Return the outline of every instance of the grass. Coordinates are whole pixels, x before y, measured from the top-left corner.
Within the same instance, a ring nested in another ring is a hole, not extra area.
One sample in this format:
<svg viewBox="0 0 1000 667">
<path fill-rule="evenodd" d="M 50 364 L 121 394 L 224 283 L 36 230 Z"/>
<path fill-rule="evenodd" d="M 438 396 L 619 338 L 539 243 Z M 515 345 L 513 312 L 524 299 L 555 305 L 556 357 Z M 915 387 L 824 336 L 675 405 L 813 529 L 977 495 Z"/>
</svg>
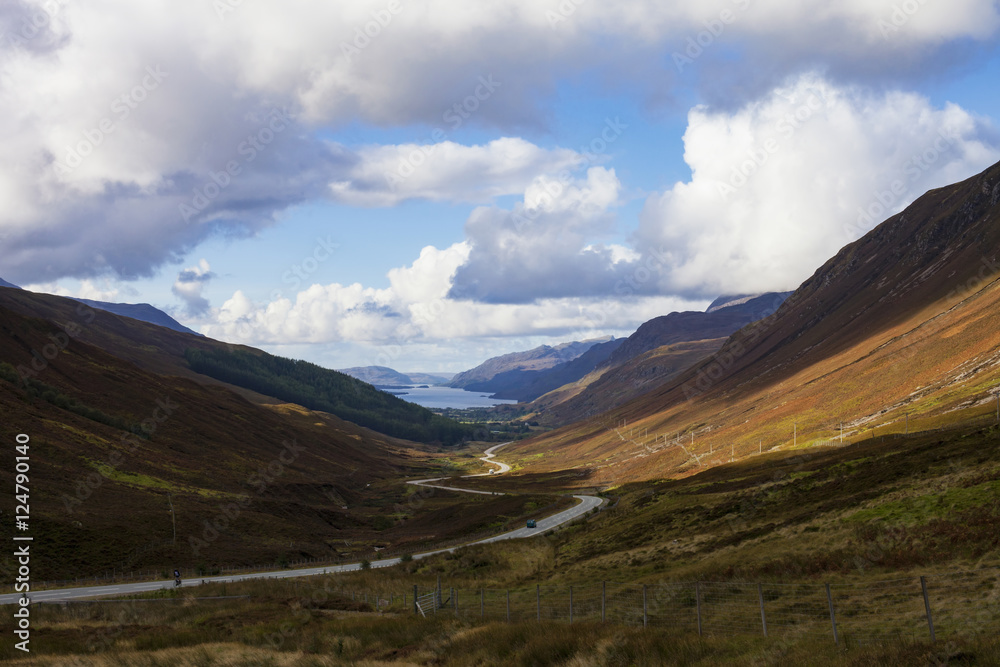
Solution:
<svg viewBox="0 0 1000 667">
<path fill-rule="evenodd" d="M 949 664 L 1000 665 L 1000 641 L 994 636 L 957 639 L 935 645 L 905 637 L 870 643 L 845 642 L 835 646 L 829 638 L 804 636 L 766 638 L 749 633 L 704 637 L 683 629 L 670 631 L 587 622 L 581 623 L 476 621 L 440 615 L 425 619 L 401 609 L 379 613 L 339 592 L 322 593 L 327 582 L 315 581 L 291 591 L 287 582 L 248 582 L 242 589 L 254 592 L 252 600 L 198 600 L 184 596 L 174 600 L 35 607 L 31 657 L 22 656 L 4 637 L 0 657 L 12 665 L 111 667 L 173 665 L 387 665 L 563 665 L 577 667 L 593 665 L 856 665 Z"/>
</svg>

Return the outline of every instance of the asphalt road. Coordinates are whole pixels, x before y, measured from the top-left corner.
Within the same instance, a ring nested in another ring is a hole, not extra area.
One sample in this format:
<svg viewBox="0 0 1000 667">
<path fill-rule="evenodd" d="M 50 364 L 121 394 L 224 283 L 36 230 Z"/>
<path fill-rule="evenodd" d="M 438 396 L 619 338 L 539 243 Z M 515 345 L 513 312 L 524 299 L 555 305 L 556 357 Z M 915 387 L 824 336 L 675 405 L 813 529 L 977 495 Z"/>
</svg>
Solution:
<svg viewBox="0 0 1000 667">
<path fill-rule="evenodd" d="M 171 588 L 175 585 L 172 580 L 105 586 L 95 586 L 32 592 L 29 597 L 33 603 L 63 601 L 98 597 L 127 595 Z M 549 517 L 537 521 L 537 527 L 532 529 L 526 527 L 474 542 L 461 546 L 467 546 L 535 536 L 577 518 L 602 504 L 600 497 L 577 495 L 580 504 Z M 208 577 L 184 581 L 182 587 L 186 588 L 208 583 L 236 582 L 250 579 L 271 578 L 275 579 L 301 577 L 360 570 L 360 562 L 345 565 L 215 577 Z M 489 492 L 431 485 L 425 483 L 447 478 L 412 481 L 408 483 L 453 491 L 491 495 Z M 510 467 L 506 464 L 492 460 L 494 451 L 509 443 L 505 443 L 487 449 L 482 460 L 501 467 L 500 473 L 509 471 Z M 402 561 L 397 557 L 371 561 L 371 568 L 393 567 Z M 412 555 L 415 560 L 442 553 L 456 551 L 460 546 Z M 22 597 L 20 593 L 0 595 L 0 605 L 12 604 Z"/>
</svg>

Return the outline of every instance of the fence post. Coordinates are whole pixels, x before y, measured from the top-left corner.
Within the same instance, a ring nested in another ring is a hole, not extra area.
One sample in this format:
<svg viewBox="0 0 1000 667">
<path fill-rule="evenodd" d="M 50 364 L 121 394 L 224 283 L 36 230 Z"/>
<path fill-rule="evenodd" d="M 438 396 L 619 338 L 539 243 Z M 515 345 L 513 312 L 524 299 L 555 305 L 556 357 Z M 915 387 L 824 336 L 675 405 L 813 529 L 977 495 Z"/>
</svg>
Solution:
<svg viewBox="0 0 1000 667">
<path fill-rule="evenodd" d="M 413 596 L 414 614 L 417 615 L 419 614 L 418 597 L 418 585 L 413 585 Z"/>
<path fill-rule="evenodd" d="M 440 575 L 437 576 L 436 599 L 435 608 L 439 608 L 442 604 L 441 579 Z"/>
<path fill-rule="evenodd" d="M 458 616 L 457 595 L 457 589 L 451 587 L 451 598 L 453 603 L 453 607 L 456 617 Z"/>
<path fill-rule="evenodd" d="M 481 587 L 480 591 L 481 613 L 481 619 L 485 618 L 484 617 L 484 591 Z"/>
<path fill-rule="evenodd" d="M 921 575 L 920 579 L 925 607 L 927 620 L 929 628 L 931 641 L 932 643 L 936 643 L 935 632 L 929 600 L 929 596 L 925 577 Z"/>
<path fill-rule="evenodd" d="M 506 612 L 507 622 L 510 623 L 510 592 L 508 588 L 506 591 Z"/>
<path fill-rule="evenodd" d="M 648 625 L 648 619 L 647 596 L 647 586 L 643 584 L 642 591 L 643 613 L 643 626 L 645 629 Z"/>
<path fill-rule="evenodd" d="M 763 633 L 764 637 L 768 636 L 766 617 L 764 604 L 764 600 L 762 587 L 762 583 L 758 583 L 758 594 L 761 618 L 762 622 Z"/>
<path fill-rule="evenodd" d="M 835 644 L 839 644 L 838 637 L 835 614 L 830 586 L 827 582 L 825 586 L 830 616 Z"/>
<path fill-rule="evenodd" d="M 703 636 L 702 619 L 701 601 L 700 588 L 700 582 L 696 582 L 696 599 L 697 621 L 698 632 L 699 636 Z"/>
<path fill-rule="evenodd" d="M 540 585 L 536 585 L 536 611 L 537 621 L 539 622 L 541 621 L 540 602 Z"/>
<path fill-rule="evenodd" d="M 601 615 L 602 623 L 606 622 L 606 581 L 602 581 L 601 611 Z"/>
</svg>

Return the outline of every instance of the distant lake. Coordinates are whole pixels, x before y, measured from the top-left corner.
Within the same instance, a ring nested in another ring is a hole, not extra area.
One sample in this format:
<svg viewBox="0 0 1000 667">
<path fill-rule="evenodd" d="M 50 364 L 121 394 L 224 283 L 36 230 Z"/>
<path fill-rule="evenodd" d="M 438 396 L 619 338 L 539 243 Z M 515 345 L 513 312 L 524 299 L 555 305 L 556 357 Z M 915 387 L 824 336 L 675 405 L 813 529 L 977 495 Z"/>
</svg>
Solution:
<svg viewBox="0 0 1000 667">
<path fill-rule="evenodd" d="M 518 401 L 506 399 L 490 399 L 488 393 L 466 391 L 462 389 L 447 387 L 434 386 L 426 388 L 413 387 L 402 389 L 392 389 L 391 392 L 396 394 L 404 400 L 429 408 L 457 408 L 455 409 L 490 407 L 495 405 L 516 403 Z"/>
</svg>

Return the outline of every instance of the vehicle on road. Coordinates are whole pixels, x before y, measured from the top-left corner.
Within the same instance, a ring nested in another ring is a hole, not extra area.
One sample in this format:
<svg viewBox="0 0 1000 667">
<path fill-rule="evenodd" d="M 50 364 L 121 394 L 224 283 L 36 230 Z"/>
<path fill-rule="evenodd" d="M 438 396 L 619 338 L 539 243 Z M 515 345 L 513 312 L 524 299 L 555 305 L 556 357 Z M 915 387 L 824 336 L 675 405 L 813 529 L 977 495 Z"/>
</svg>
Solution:
<svg viewBox="0 0 1000 667">
<path fill-rule="evenodd" d="M 529 528 L 536 528 L 537 524 L 536 525 L 536 520 L 532 519 L 528 519 L 526 527 Z"/>
</svg>

